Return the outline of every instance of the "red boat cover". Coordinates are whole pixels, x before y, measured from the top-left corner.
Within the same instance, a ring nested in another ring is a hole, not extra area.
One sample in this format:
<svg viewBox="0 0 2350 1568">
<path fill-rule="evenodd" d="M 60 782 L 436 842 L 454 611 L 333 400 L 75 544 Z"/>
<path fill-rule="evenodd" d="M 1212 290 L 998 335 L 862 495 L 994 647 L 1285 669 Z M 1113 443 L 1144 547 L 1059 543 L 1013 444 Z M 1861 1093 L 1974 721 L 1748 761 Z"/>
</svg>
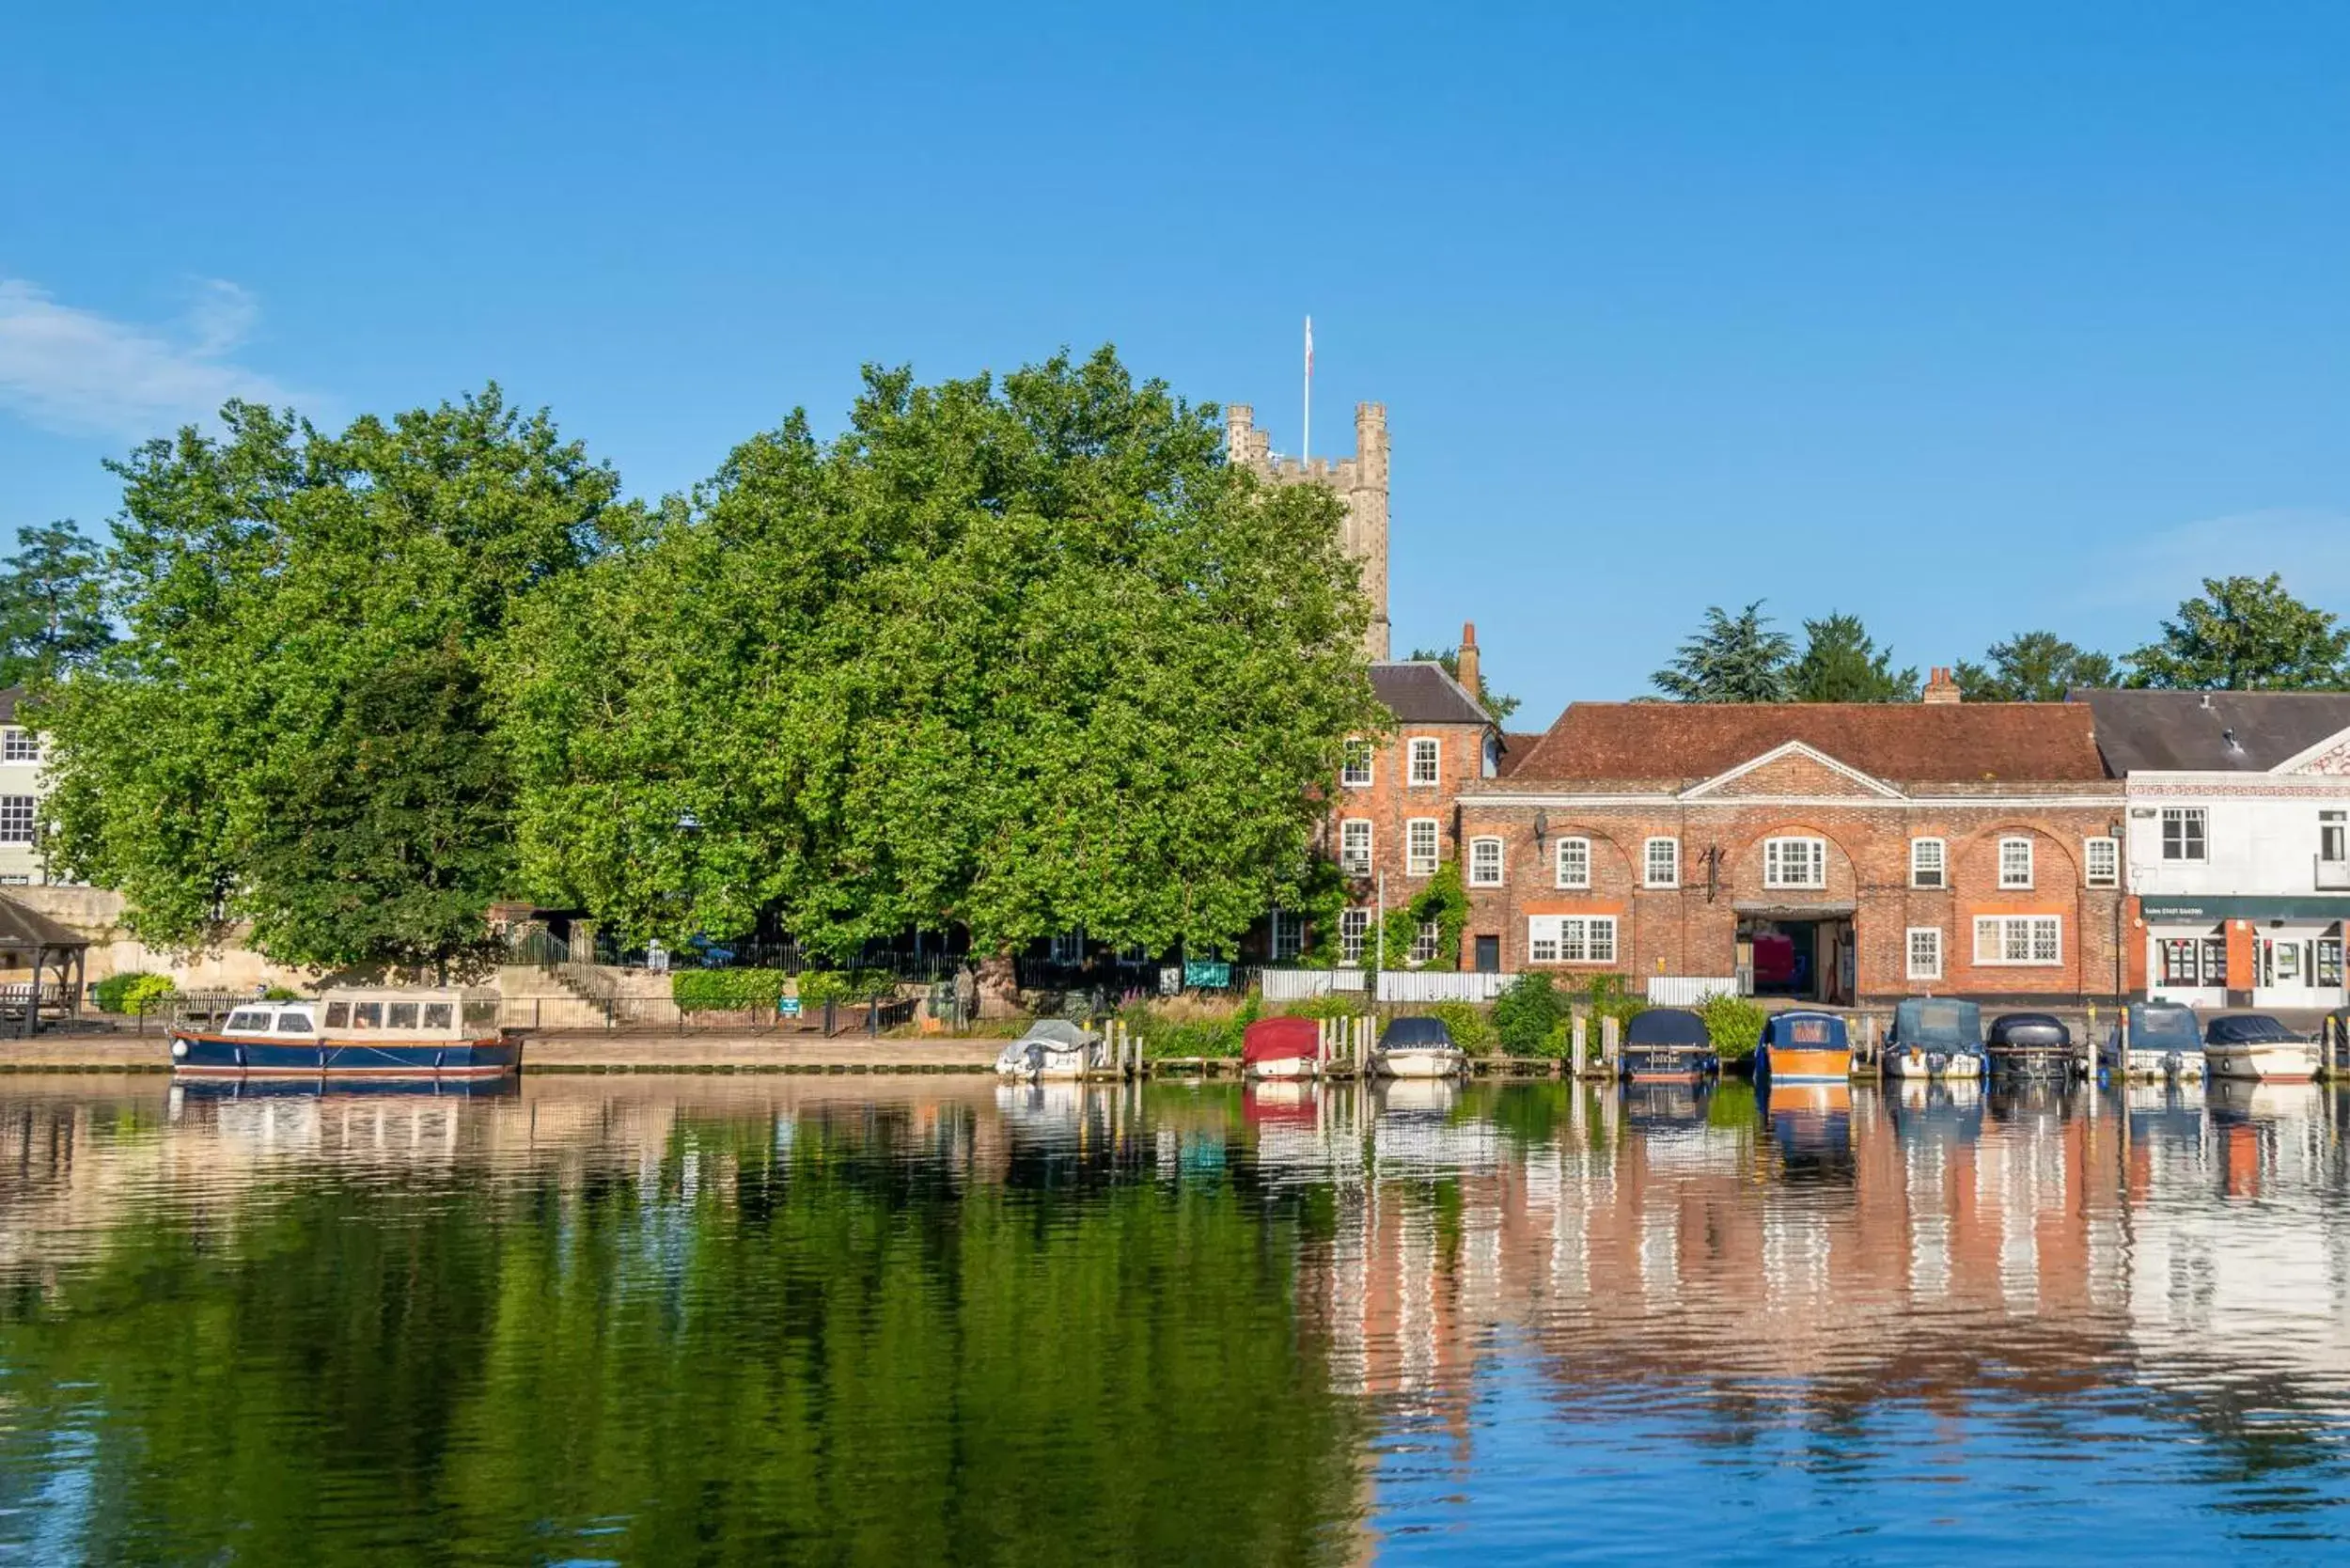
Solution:
<svg viewBox="0 0 2350 1568">
<path fill-rule="evenodd" d="M 1243 1056 L 1244 1062 L 1251 1062 L 1314 1058 L 1318 1052 L 1320 1030 L 1317 1020 L 1299 1017 L 1277 1017 L 1260 1020 L 1249 1025 L 1245 1031 Z"/>
</svg>

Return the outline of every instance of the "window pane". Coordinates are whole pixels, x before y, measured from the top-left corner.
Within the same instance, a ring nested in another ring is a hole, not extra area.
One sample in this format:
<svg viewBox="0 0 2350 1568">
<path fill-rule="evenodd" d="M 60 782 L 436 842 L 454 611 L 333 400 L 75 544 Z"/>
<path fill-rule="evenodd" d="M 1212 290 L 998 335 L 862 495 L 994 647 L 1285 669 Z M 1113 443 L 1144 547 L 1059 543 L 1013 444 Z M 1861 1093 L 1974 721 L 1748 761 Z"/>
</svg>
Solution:
<svg viewBox="0 0 2350 1568">
<path fill-rule="evenodd" d="M 306 1034 L 312 1031 L 313 1026 L 312 1015 L 306 1012 L 285 1012 L 278 1016 L 276 1026 L 277 1033 Z"/>
<path fill-rule="evenodd" d="M 452 1026 L 452 1007 L 448 1002 L 424 1004 L 422 1013 L 422 1027 L 432 1029 L 446 1029 Z"/>
<path fill-rule="evenodd" d="M 348 1002 L 333 1002 L 328 1004 L 326 1011 L 326 1027 L 331 1029 L 349 1027 L 351 1010 Z"/>
<path fill-rule="evenodd" d="M 1590 843 L 1585 839 L 1564 839 L 1558 845 L 1558 885 L 1568 887 L 1587 887 L 1590 884 Z"/>
<path fill-rule="evenodd" d="M 2037 917 L 2030 920 L 2031 956 L 2035 963 L 2056 963 L 2060 956 L 2060 921 L 2054 917 Z"/>
<path fill-rule="evenodd" d="M 386 1027 L 414 1029 L 417 1026 L 417 1004 L 413 1002 L 392 1003 L 388 1009 Z"/>
<path fill-rule="evenodd" d="M 352 1023 L 354 1028 L 374 1028 L 382 1027 L 383 1006 L 381 1002 L 368 1001 L 353 1004 Z"/>
<path fill-rule="evenodd" d="M 1588 950 L 1590 961 L 1595 963 L 1613 963 L 1616 957 L 1616 921 L 1612 918 L 1592 918 L 1589 923 Z"/>
<path fill-rule="evenodd" d="M 1438 777 L 1438 743 L 1432 739 L 1416 739 L 1411 743 L 1410 759 L 1410 782 L 1415 785 L 1434 785 Z"/>
<path fill-rule="evenodd" d="M 0 795 L 0 843 L 28 844 L 34 841 L 37 801 L 32 795 Z"/>
<path fill-rule="evenodd" d="M 1678 841 L 1670 839 L 1651 839 L 1646 845 L 1645 879 L 1651 886 L 1670 886 L 1678 882 Z"/>
</svg>

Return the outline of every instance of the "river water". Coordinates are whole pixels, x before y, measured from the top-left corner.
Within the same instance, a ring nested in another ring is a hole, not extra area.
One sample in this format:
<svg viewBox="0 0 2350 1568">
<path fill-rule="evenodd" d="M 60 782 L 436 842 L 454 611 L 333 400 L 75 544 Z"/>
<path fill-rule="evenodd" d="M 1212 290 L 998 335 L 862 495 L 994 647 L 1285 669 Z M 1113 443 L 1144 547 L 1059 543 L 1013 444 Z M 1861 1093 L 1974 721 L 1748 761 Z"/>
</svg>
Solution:
<svg viewBox="0 0 2350 1568">
<path fill-rule="evenodd" d="M 490 1095 L 205 1095 L 151 1079 L 0 1077 L 0 1563 L 428 1563 L 1781 1561 L 2350 1560 L 2350 1094 L 2319 1089 L 1988 1094 L 1974 1090 L 1616 1091 L 1562 1084 L 1246 1092 L 1230 1086 L 1008 1090 L 968 1077 L 548 1077 Z"/>
</svg>

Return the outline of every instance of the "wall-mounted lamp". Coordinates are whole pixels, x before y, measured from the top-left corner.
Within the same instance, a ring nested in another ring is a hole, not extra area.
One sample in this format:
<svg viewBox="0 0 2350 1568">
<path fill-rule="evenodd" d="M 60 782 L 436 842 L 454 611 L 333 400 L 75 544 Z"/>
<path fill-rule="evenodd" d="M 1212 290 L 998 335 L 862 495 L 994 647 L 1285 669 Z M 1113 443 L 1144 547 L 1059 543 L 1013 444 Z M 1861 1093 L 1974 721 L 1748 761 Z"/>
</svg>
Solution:
<svg viewBox="0 0 2350 1568">
<path fill-rule="evenodd" d="M 1542 846 L 1548 829 L 1546 811 L 1538 808 L 1533 819 L 1532 827 L 1538 849 Z"/>
</svg>

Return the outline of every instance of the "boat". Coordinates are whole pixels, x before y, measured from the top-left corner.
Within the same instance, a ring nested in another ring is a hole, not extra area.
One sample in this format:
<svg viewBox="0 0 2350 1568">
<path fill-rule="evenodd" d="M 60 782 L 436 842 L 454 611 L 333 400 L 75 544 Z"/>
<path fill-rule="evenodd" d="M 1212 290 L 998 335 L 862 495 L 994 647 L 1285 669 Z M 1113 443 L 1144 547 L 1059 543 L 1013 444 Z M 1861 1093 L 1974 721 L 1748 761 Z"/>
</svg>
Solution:
<svg viewBox="0 0 2350 1568">
<path fill-rule="evenodd" d="M 2319 1069 L 2321 1051 L 2317 1043 L 2293 1031 L 2273 1016 L 2256 1013 L 2224 1015 L 2211 1019 L 2206 1027 L 2204 1042 L 2205 1071 L 2209 1078 L 2290 1083 L 2312 1082 Z"/>
<path fill-rule="evenodd" d="M 2201 1026 L 2192 1009 L 2176 1003 L 2130 1002 L 2123 1021 L 2108 1034 L 2099 1053 L 2100 1069 L 2109 1074 L 2120 1069 L 2130 1078 L 2200 1080 L 2204 1074 L 2204 1058 Z M 2123 1039 L 2127 1038 L 2127 1066 L 2122 1062 Z"/>
<path fill-rule="evenodd" d="M 1883 1074 L 1888 1078 L 1981 1079 L 1987 1064 L 1980 1007 L 1974 1002 L 1950 998 L 1913 997 L 1899 1001 L 1882 1057 Z"/>
<path fill-rule="evenodd" d="M 2004 1079 L 2025 1078 L 2041 1081 L 2069 1081 L 2077 1064 L 2070 1029 L 2060 1018 L 2041 1011 L 2002 1014 L 1994 1020 L 1988 1034 L 1986 1049 L 1990 1073 Z"/>
<path fill-rule="evenodd" d="M 1652 1008 L 1633 1016 L 1624 1026 L 1621 1046 L 1622 1076 L 1632 1082 L 1694 1082 L 1717 1070 L 1718 1060 L 1704 1017 L 1693 1011 L 1676 1008 Z"/>
<path fill-rule="evenodd" d="M 1816 1011 L 1797 1010 L 1775 1013 L 1766 1020 L 1755 1054 L 1756 1077 L 1779 1085 L 1803 1084 L 1847 1084 L 1851 1074 L 1852 1053 L 1846 1022 L 1841 1016 Z"/>
<path fill-rule="evenodd" d="M 1258 1020 L 1248 1025 L 1244 1033 L 1242 1053 L 1246 1076 L 1253 1080 L 1310 1078 L 1319 1074 L 1323 1043 L 1320 1025 L 1315 1019 L 1301 1017 L 1276 1017 Z"/>
<path fill-rule="evenodd" d="M 995 1072 L 1000 1078 L 1042 1081 L 1077 1079 L 1098 1065 L 1102 1037 L 1068 1020 L 1040 1020 L 1031 1025 L 1022 1037 L 1005 1047 L 996 1059 Z"/>
<path fill-rule="evenodd" d="M 1442 1020 L 1426 1016 L 1401 1016 L 1388 1021 L 1372 1054 L 1372 1070 L 1381 1076 L 1406 1079 L 1451 1078 L 1466 1073 L 1466 1055 L 1453 1043 Z"/>
<path fill-rule="evenodd" d="M 331 989 L 314 1000 L 256 1000 L 236 1007 L 216 1026 L 181 1025 L 167 1031 L 174 1075 L 191 1081 L 273 1078 L 349 1081 L 494 1079 L 520 1072 L 523 1054 L 522 1031 L 500 1027 L 495 993 L 450 987 L 425 989 Z"/>
</svg>

